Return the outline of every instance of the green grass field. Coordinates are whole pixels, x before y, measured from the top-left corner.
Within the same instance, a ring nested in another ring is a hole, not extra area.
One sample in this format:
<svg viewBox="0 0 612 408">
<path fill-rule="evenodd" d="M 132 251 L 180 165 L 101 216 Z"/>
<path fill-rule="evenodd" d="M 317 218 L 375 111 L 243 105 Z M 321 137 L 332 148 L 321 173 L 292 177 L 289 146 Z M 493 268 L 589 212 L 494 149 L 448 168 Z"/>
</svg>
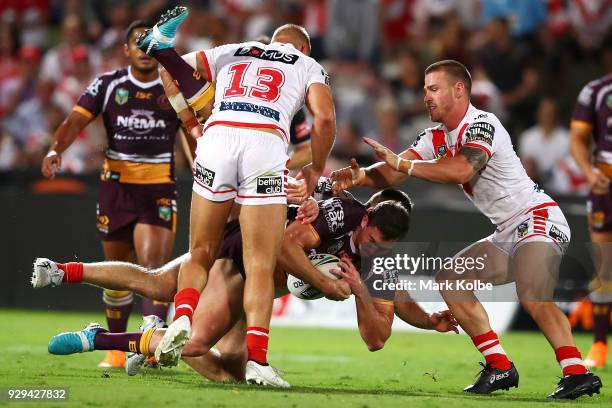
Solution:
<svg viewBox="0 0 612 408">
<path fill-rule="evenodd" d="M 357 331 L 275 328 L 272 333 L 269 356 L 271 363 L 284 370 L 286 379 L 294 386 L 289 391 L 232 384 L 215 384 L 202 379 L 181 363 L 178 368 L 163 370 L 145 370 L 136 377 L 128 378 L 122 370 L 105 370 L 95 367 L 103 354 L 97 352 L 68 356 L 52 356 L 47 353 L 47 341 L 58 332 L 80 328 L 92 320 L 100 320 L 101 314 L 86 314 L 0 310 L 0 320 L 3 329 L 0 335 L 0 387 L 69 387 L 69 402 L 54 403 L 42 402 L 16 404 L 16 406 L 133 407 L 151 407 L 155 406 L 224 407 L 249 406 L 294 408 L 299 407 L 376 407 L 385 406 L 426 407 L 447 406 L 458 407 L 489 406 L 508 407 L 537 405 L 562 406 L 572 404 L 612 407 L 612 368 L 598 372 L 605 387 L 600 395 L 571 402 L 551 403 L 544 398 L 554 389 L 560 372 L 552 351 L 542 336 L 535 333 L 518 332 L 502 335 L 503 345 L 514 361 L 521 375 L 520 388 L 490 396 L 467 396 L 461 391 L 479 370 L 480 357 L 467 336 L 412 333 L 394 333 L 382 351 L 369 353 L 361 341 Z M 589 346 L 590 336 L 582 335 L 578 337 L 579 346 L 584 353 Z M 137 318 L 131 318 L 131 328 L 137 326 Z"/>
</svg>

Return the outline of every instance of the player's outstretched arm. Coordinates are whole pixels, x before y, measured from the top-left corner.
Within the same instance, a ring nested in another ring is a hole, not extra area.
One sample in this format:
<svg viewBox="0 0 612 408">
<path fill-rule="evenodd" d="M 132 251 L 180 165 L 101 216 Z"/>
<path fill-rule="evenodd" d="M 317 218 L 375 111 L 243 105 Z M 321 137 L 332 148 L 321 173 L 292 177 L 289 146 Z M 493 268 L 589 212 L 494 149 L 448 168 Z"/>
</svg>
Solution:
<svg viewBox="0 0 612 408">
<path fill-rule="evenodd" d="M 43 175 L 47 178 L 54 179 L 56 171 L 61 167 L 61 155 L 74 141 L 78 135 L 87 125 L 93 118 L 82 113 L 78 110 L 73 110 L 57 129 L 53 137 L 54 140 L 49 151 L 42 162 L 41 169 Z"/>
<path fill-rule="evenodd" d="M 278 263 L 282 270 L 296 277 L 305 281 L 319 289 L 328 299 L 335 300 L 346 300 L 350 295 L 350 290 L 347 284 L 343 281 L 332 280 L 321 273 L 313 266 L 305 254 L 305 250 L 315 248 L 320 244 L 319 239 L 312 231 L 312 227 L 309 223 L 305 225 L 298 222 L 293 222 L 286 229 L 278 258 Z"/>
<path fill-rule="evenodd" d="M 357 313 L 358 325 L 361 337 L 366 344 L 369 351 L 376 351 L 382 349 L 386 341 L 390 337 L 392 330 L 392 325 L 394 314 L 393 302 L 372 298 L 368 290 L 363 283 L 359 273 L 351 261 L 347 256 L 343 256 L 339 265 L 342 271 L 332 271 L 337 277 L 347 282 L 355 298 Z"/>
<path fill-rule="evenodd" d="M 407 174 L 396 170 L 391 166 L 384 162 L 377 163 L 365 168 L 360 168 L 356 160 L 351 158 L 350 166 L 337 170 L 332 173 L 332 179 L 334 183 L 334 192 L 356 186 L 370 187 L 378 189 L 388 187 L 400 183 L 408 178 Z M 406 150 L 397 157 L 407 160 L 413 160 L 417 159 L 413 152 Z"/>
<path fill-rule="evenodd" d="M 365 142 L 372 147 L 378 157 L 384 161 L 389 166 L 409 176 L 415 177 L 429 181 L 439 183 L 462 184 L 466 183 L 473 178 L 476 173 L 483 169 L 489 158 L 489 154 L 482 149 L 475 147 L 462 147 L 454 157 L 446 157 L 435 160 L 407 160 L 400 157 L 381 144 L 369 138 L 364 138 Z"/>
<path fill-rule="evenodd" d="M 336 130 L 336 123 L 335 110 L 331 90 L 328 86 L 318 83 L 314 83 L 309 87 L 307 92 L 306 103 L 313 116 L 313 124 L 311 132 L 311 141 L 312 163 L 303 168 L 303 172 L 307 185 L 308 195 L 312 194 L 323 171 L 332 146 L 334 142 Z"/>
<path fill-rule="evenodd" d="M 439 312 L 429 313 L 425 310 L 416 302 L 408 298 L 408 299 L 394 302 L 395 315 L 407 323 L 415 327 L 428 330 L 435 330 L 441 332 L 453 331 L 458 334 L 458 324 L 450 311 L 446 310 Z"/>
</svg>

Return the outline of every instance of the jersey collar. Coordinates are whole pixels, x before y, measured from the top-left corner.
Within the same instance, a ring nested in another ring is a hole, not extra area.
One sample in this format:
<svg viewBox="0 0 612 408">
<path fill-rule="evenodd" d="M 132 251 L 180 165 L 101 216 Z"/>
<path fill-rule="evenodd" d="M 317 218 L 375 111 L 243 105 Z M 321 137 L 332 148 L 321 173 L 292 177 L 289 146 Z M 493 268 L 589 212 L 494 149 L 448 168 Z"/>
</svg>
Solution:
<svg viewBox="0 0 612 408">
<path fill-rule="evenodd" d="M 451 131 L 450 131 L 445 127 L 447 126 L 442 125 L 443 129 L 447 135 L 448 134 L 451 138 L 451 140 L 455 140 L 464 125 L 473 114 L 476 109 L 476 108 L 470 103 L 466 112 L 464 116 L 461 120 L 456 128 Z"/>
<path fill-rule="evenodd" d="M 141 88 L 145 88 L 144 89 L 152 87 L 159 84 L 161 85 L 162 84 L 161 79 L 159 76 L 155 80 L 148 82 L 142 82 L 138 80 L 133 76 L 131 66 L 128 66 L 128 79 L 133 83 Z"/>
</svg>

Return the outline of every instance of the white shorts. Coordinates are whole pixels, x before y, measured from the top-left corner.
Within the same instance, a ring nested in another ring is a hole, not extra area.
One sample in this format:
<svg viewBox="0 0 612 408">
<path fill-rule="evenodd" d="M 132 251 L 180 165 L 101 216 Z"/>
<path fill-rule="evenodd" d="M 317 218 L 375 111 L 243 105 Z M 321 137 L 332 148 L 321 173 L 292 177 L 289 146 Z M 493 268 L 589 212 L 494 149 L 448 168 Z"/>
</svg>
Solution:
<svg viewBox="0 0 612 408">
<path fill-rule="evenodd" d="M 286 167 L 288 159 L 286 144 L 281 138 L 270 133 L 251 129 L 217 125 L 208 128 L 202 136 L 198 138 L 193 170 L 193 191 L 208 200 L 220 202 L 234 199 L 238 204 L 252 205 L 287 204 L 286 188 L 288 171 Z"/>
<path fill-rule="evenodd" d="M 491 242 L 501 250 L 511 256 L 517 248 L 525 243 L 537 241 L 542 242 L 551 242 L 560 254 L 564 254 L 571 238 L 571 231 L 566 219 L 561 210 L 555 202 L 547 202 L 536 205 L 510 220 L 498 226 L 495 232 L 485 239 Z"/>
</svg>

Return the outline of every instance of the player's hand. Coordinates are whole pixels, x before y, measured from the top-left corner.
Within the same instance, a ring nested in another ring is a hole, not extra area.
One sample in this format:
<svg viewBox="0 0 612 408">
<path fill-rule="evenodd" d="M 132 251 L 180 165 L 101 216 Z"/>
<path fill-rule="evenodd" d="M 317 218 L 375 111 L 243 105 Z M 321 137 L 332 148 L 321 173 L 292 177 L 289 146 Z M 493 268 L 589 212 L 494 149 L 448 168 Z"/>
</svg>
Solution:
<svg viewBox="0 0 612 408">
<path fill-rule="evenodd" d="M 360 296 L 363 290 L 363 282 L 358 271 L 348 256 L 344 255 L 338 264 L 340 270 L 335 269 L 329 270 L 333 275 L 347 282 L 350 288 L 352 293 L 356 296 Z"/>
<path fill-rule="evenodd" d="M 365 143 L 369 145 L 374 151 L 377 157 L 385 162 L 389 166 L 394 170 L 399 171 L 399 165 L 401 160 L 400 156 L 396 154 L 386 147 L 372 139 L 365 137 L 363 139 Z"/>
<path fill-rule="evenodd" d="M 308 197 L 307 192 L 307 188 L 306 183 L 300 173 L 296 178 L 289 178 L 288 183 L 287 190 L 287 199 L 289 204 L 300 204 Z"/>
<path fill-rule="evenodd" d="M 365 170 L 360 168 L 355 158 L 351 158 L 350 166 L 342 168 L 331 173 L 331 178 L 333 183 L 332 188 L 333 192 L 337 194 L 339 191 L 347 189 L 360 184 L 365 178 Z"/>
<path fill-rule="evenodd" d="M 55 150 L 50 150 L 44 158 L 42 162 L 41 171 L 43 176 L 49 179 L 53 179 L 57 170 L 61 169 L 61 156 Z"/>
<path fill-rule="evenodd" d="M 433 329 L 439 332 L 448 332 L 452 331 L 458 334 L 459 332 L 458 328 L 458 324 L 450 310 L 444 310 L 444 311 L 432 313 L 430 316 L 431 324 L 432 322 Z"/>
<path fill-rule="evenodd" d="M 608 194 L 610 185 L 610 179 L 605 175 L 597 168 L 592 168 L 590 172 L 586 174 L 587 179 L 591 187 L 593 194 L 604 195 Z"/>
<path fill-rule="evenodd" d="M 330 300 L 338 301 L 342 301 L 348 299 L 351 294 L 351 290 L 349 284 L 345 281 L 341 279 L 335 280 L 327 278 L 325 285 L 321 289 L 321 291 L 326 298 Z"/>
<path fill-rule="evenodd" d="M 303 224 L 309 224 L 313 222 L 317 218 L 319 214 L 319 207 L 317 201 L 313 197 L 309 197 L 307 200 L 302 203 L 298 209 L 296 220 L 301 222 Z"/>
<path fill-rule="evenodd" d="M 322 169 L 315 169 L 311 163 L 303 167 L 301 171 L 303 177 L 306 185 L 306 193 L 303 199 L 305 200 L 308 197 L 312 195 L 317 185 L 319 179 L 323 171 Z"/>
</svg>

